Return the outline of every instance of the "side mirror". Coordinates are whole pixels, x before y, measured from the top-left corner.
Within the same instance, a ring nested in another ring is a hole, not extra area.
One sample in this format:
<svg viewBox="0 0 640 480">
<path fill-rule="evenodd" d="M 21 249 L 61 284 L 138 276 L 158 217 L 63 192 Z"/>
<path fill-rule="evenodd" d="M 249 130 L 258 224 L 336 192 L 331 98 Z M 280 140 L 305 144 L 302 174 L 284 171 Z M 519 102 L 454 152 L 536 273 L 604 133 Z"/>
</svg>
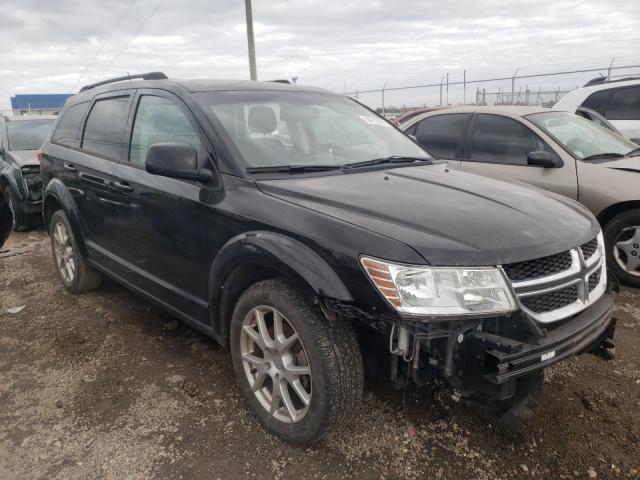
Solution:
<svg viewBox="0 0 640 480">
<path fill-rule="evenodd" d="M 213 178 L 213 173 L 207 169 L 198 169 L 197 158 L 197 152 L 192 145 L 184 143 L 158 143 L 150 146 L 145 157 L 145 170 L 149 173 L 179 179 L 194 180 L 202 182 L 210 182 Z"/>
<path fill-rule="evenodd" d="M 639 145 L 640 145 L 640 138 L 631 138 L 630 140 L 635 143 Z"/>
<path fill-rule="evenodd" d="M 557 162 L 549 152 L 545 151 L 534 151 L 529 153 L 527 159 L 527 163 L 529 166 L 533 166 L 545 168 L 552 168 L 558 166 Z"/>
</svg>

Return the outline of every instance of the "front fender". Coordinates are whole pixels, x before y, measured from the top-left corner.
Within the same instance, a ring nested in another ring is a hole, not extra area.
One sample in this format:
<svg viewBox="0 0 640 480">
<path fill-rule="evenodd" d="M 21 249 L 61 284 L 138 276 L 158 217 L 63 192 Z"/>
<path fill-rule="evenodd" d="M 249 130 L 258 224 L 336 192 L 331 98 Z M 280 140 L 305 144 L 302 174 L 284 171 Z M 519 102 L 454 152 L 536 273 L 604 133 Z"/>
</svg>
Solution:
<svg viewBox="0 0 640 480">
<path fill-rule="evenodd" d="M 0 183 L 10 188 L 14 193 L 18 200 L 25 200 L 28 196 L 28 192 L 26 192 L 23 184 L 20 169 L 16 166 L 6 162 L 7 161 L 0 161 Z"/>
<path fill-rule="evenodd" d="M 80 219 L 77 203 L 62 181 L 54 178 L 47 185 L 43 193 L 43 213 L 46 231 L 49 231 L 49 220 L 56 209 L 62 208 L 66 215 L 73 230 L 74 235 L 78 243 L 78 247 L 83 255 L 86 256 L 86 247 L 84 241 L 84 233 Z"/>
<path fill-rule="evenodd" d="M 273 269 L 292 279 L 305 282 L 300 286 L 312 290 L 315 295 L 337 299 L 348 302 L 354 301 L 345 285 L 330 265 L 317 253 L 299 241 L 287 236 L 273 232 L 263 231 L 256 231 L 242 234 L 232 238 L 223 246 L 213 262 L 209 276 L 209 297 L 214 331 L 220 335 L 226 335 L 224 320 L 219 307 L 226 279 L 238 267 L 244 265 L 256 265 Z"/>
</svg>

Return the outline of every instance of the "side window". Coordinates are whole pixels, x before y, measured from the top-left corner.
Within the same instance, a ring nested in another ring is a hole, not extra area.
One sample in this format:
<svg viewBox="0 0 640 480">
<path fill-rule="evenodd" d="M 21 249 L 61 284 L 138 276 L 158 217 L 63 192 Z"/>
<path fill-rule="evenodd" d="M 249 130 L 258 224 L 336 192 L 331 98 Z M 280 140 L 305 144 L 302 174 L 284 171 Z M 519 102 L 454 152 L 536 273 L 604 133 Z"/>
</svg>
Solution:
<svg viewBox="0 0 640 480">
<path fill-rule="evenodd" d="M 607 105 L 605 113 L 605 118 L 612 120 L 640 120 L 640 86 L 636 87 L 631 87 L 616 89 L 612 95 Z"/>
<path fill-rule="evenodd" d="M 589 108 L 603 115 L 606 103 L 609 96 L 612 90 L 601 90 L 593 93 L 583 102 L 581 106 Z"/>
<path fill-rule="evenodd" d="M 79 148 L 80 146 L 82 131 L 82 121 L 90 103 L 84 102 L 69 107 L 59 121 L 55 131 L 52 137 L 52 142 L 73 148 Z"/>
<path fill-rule="evenodd" d="M 530 152 L 544 150 L 553 153 L 550 149 L 537 135 L 524 125 L 512 119 L 498 115 L 484 114 L 479 114 L 476 119 L 471 141 L 471 153 L 470 160 L 481 162 L 517 165 L 527 165 L 527 157 Z"/>
<path fill-rule="evenodd" d="M 469 114 L 443 114 L 426 118 L 418 123 L 415 133 L 418 142 L 432 155 L 437 158 L 446 158 L 451 159 L 455 158 L 458 142 L 459 139 Z"/>
<path fill-rule="evenodd" d="M 124 132 L 127 119 L 129 98 L 127 97 L 110 98 L 96 101 L 93 106 L 87 119 L 82 144 L 82 150 L 115 160 L 124 160 L 125 150 Z"/>
<path fill-rule="evenodd" d="M 202 148 L 200 137 L 182 110 L 173 102 L 165 98 L 151 95 L 144 95 L 140 97 L 133 128 L 129 159 L 133 164 L 144 167 L 147 150 L 155 143 L 174 142 L 191 144 L 199 153 Z"/>
</svg>

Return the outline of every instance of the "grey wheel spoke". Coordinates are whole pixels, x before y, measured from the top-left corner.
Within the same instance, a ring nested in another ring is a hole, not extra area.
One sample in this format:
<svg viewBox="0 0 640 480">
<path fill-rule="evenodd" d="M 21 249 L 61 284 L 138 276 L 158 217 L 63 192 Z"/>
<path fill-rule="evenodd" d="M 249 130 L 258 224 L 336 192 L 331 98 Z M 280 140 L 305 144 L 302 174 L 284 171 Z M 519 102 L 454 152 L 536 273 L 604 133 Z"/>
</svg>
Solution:
<svg viewBox="0 0 640 480">
<path fill-rule="evenodd" d="M 258 372 L 254 380 L 254 383 L 252 387 L 252 391 L 255 392 L 259 391 L 265 387 L 265 382 L 268 377 L 267 370 L 263 367 L 259 367 L 261 368 L 257 368 Z"/>
<path fill-rule="evenodd" d="M 280 408 L 281 399 L 280 398 L 280 389 L 274 386 L 271 396 L 270 412 L 272 415 L 276 413 Z"/>
<path fill-rule="evenodd" d="M 58 222 L 55 226 L 54 238 L 61 247 L 65 244 L 64 243 L 62 232 L 62 225 Z"/>
<path fill-rule="evenodd" d="M 68 273 L 68 278 L 66 279 L 71 280 L 73 277 L 73 270 L 71 266 L 70 262 L 67 262 L 66 265 L 66 269 Z"/>
<path fill-rule="evenodd" d="M 273 347 L 274 343 L 268 331 L 268 327 L 267 327 L 265 319 L 264 314 L 261 310 L 255 310 L 256 319 L 256 323 L 263 343 L 266 347 Z"/>
<path fill-rule="evenodd" d="M 246 325 L 243 327 L 244 331 L 258 347 L 264 351 L 265 347 L 262 337 L 251 325 Z"/>
<path fill-rule="evenodd" d="M 311 372 L 309 367 L 307 366 L 302 366 L 288 365 L 290 366 L 285 366 L 285 370 L 289 375 L 294 376 L 306 375 L 310 375 Z"/>
<path fill-rule="evenodd" d="M 307 392 L 298 377 L 296 379 L 289 383 L 297 395 L 306 407 L 310 405 L 311 397 L 310 393 Z"/>
<path fill-rule="evenodd" d="M 243 360 L 255 366 L 264 366 L 266 362 L 267 361 L 263 358 L 256 357 L 255 355 L 249 354 L 247 353 L 242 356 Z"/>
<path fill-rule="evenodd" d="M 278 387 L 281 400 L 288 414 L 292 421 L 295 421 L 297 417 L 297 411 L 293 404 L 286 382 L 280 381 L 282 382 L 278 382 Z"/>
<path fill-rule="evenodd" d="M 290 337 L 286 338 L 278 339 L 278 350 L 282 353 L 289 351 L 293 345 L 297 342 L 299 338 L 297 333 L 293 333 Z"/>
</svg>

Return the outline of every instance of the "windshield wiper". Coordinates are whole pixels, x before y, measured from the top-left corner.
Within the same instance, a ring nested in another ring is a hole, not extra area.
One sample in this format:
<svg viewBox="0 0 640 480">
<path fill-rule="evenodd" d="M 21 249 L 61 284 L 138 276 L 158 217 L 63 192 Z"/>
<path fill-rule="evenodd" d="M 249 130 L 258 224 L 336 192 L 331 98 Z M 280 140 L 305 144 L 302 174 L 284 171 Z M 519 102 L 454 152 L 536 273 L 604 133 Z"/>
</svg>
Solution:
<svg viewBox="0 0 640 480">
<path fill-rule="evenodd" d="M 246 169 L 246 173 L 272 173 L 289 172 L 294 173 L 315 172 L 337 170 L 341 168 L 340 166 L 324 165 L 282 165 L 278 166 L 250 167 Z"/>
<path fill-rule="evenodd" d="M 588 156 L 582 159 L 584 161 L 600 159 L 611 158 L 621 158 L 625 156 L 625 155 L 619 153 L 613 152 L 609 152 L 611 153 L 601 153 Z"/>
<path fill-rule="evenodd" d="M 636 148 L 635 148 L 628 152 L 624 155 L 626 157 L 630 157 L 640 155 L 640 147 Z"/>
<path fill-rule="evenodd" d="M 392 156 L 357 162 L 345 164 L 342 168 L 348 169 L 374 165 L 387 164 L 413 163 L 417 161 L 425 161 L 432 162 L 433 159 L 429 157 L 416 157 L 396 155 Z"/>
</svg>

